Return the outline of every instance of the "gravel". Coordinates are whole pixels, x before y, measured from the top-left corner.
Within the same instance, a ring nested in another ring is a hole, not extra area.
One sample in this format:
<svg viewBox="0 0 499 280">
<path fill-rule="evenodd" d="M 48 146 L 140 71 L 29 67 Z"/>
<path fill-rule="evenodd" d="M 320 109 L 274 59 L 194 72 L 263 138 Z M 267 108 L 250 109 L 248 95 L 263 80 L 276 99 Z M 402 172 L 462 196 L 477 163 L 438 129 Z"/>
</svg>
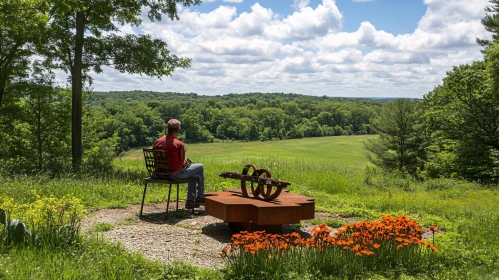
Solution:
<svg viewBox="0 0 499 280">
<path fill-rule="evenodd" d="M 216 218 L 204 215 L 204 209 L 197 210 L 195 215 L 181 211 L 177 214 L 174 212 L 170 212 L 171 217 L 165 221 L 165 204 L 144 205 L 144 218 L 139 220 L 138 215 L 141 205 L 133 205 L 125 209 L 103 209 L 92 213 L 82 222 L 82 228 L 84 232 L 92 231 L 93 227 L 103 223 L 113 225 L 111 229 L 101 233 L 105 238 L 112 241 L 121 243 L 126 250 L 140 252 L 147 258 L 160 261 L 164 263 L 168 263 L 180 260 L 185 261 L 197 266 L 207 268 L 219 268 L 224 264 L 220 254 L 222 248 L 230 239 L 232 234 L 226 223 Z M 181 209 L 184 205 L 179 205 Z"/>
</svg>

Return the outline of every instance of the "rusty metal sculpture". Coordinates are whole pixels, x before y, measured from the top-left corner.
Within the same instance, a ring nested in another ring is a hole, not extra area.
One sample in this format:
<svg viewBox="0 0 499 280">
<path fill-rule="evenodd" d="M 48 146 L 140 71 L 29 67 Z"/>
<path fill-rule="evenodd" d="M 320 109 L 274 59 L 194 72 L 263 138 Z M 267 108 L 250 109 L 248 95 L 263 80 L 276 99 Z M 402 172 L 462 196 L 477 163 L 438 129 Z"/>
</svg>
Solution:
<svg viewBox="0 0 499 280">
<path fill-rule="evenodd" d="M 280 194 L 283 188 L 284 188 L 292 184 L 278 179 L 272 179 L 270 171 L 267 169 L 260 169 L 255 165 L 250 165 L 244 166 L 242 173 L 232 172 L 222 172 L 219 176 L 226 178 L 237 179 L 241 181 L 241 189 L 243 197 L 250 197 L 247 190 L 246 182 L 251 182 L 251 190 L 253 197 L 261 200 L 268 201 L 276 199 Z M 251 175 L 248 175 L 248 173 L 252 167 L 253 171 Z M 274 191 L 273 187 L 277 187 Z"/>
</svg>

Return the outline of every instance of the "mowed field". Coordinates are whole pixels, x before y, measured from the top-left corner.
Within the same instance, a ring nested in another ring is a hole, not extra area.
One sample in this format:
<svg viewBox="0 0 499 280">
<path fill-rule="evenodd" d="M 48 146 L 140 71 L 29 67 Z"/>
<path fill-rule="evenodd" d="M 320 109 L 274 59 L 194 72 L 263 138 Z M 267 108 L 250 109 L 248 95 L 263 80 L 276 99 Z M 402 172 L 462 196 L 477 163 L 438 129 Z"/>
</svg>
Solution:
<svg viewBox="0 0 499 280">
<path fill-rule="evenodd" d="M 327 162 L 340 166 L 359 167 L 363 167 L 368 161 L 367 155 L 368 151 L 364 148 L 363 142 L 377 136 L 369 135 L 364 135 L 360 136 L 348 136 L 322 137 L 299 139 L 274 141 L 260 142 L 234 142 L 220 143 L 198 144 L 186 144 L 187 156 L 195 162 L 216 161 L 231 163 L 239 162 L 247 160 L 249 164 L 253 160 L 269 159 L 288 160 L 292 161 L 299 160 L 309 162 L 313 161 L 318 162 Z M 137 149 L 125 153 L 116 160 L 119 161 L 143 160 L 142 149 Z"/>
</svg>

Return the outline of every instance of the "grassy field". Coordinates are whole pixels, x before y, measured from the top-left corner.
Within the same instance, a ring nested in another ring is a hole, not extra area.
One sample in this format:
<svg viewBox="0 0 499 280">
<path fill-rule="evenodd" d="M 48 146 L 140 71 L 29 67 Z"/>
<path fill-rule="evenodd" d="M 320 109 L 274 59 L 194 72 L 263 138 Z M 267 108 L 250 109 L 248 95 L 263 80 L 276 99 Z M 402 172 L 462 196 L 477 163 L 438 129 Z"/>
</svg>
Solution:
<svg viewBox="0 0 499 280">
<path fill-rule="evenodd" d="M 200 144 L 187 145 L 187 156 L 205 165 L 206 191 L 216 191 L 226 188 L 239 186 L 237 181 L 218 177 L 221 171 L 241 171 L 244 165 L 250 163 L 270 169 L 273 176 L 291 182 L 290 191 L 316 198 L 316 210 L 333 212 L 341 216 L 363 220 L 374 220 L 383 215 L 407 214 L 423 226 L 437 225 L 444 233 L 437 236 L 435 242 L 440 251 L 428 272 L 421 275 L 407 275 L 406 279 L 499 279 L 499 214 L 497 210 L 499 195 L 496 187 L 449 179 L 436 179 L 423 182 L 383 172 L 368 163 L 367 154 L 362 142 L 372 136 L 350 136 L 346 137 L 331 137 L 264 142 Z M 1 177 L 0 194 L 22 201 L 32 201 L 36 195 L 61 197 L 69 192 L 80 198 L 87 208 L 126 207 L 127 203 L 140 203 L 142 191 L 141 179 L 146 176 L 141 149 L 137 149 L 117 158 L 112 172 L 105 172 L 100 176 L 68 177 L 53 179 L 42 177 Z M 166 188 L 154 185 L 148 192 L 147 202 L 162 201 L 166 196 Z M 3 267 L 13 266 L 6 255 L 0 259 Z M 378 278 L 392 278 L 394 271 L 389 271 Z M 181 195 L 181 199 L 185 198 L 185 191 Z"/>
<path fill-rule="evenodd" d="M 367 151 L 363 146 L 363 141 L 376 136 L 338 136 L 336 137 L 323 137 L 300 139 L 262 142 L 243 142 L 223 143 L 201 144 L 186 144 L 187 156 L 196 162 L 213 161 L 219 161 L 229 163 L 237 163 L 246 160 L 248 161 L 271 158 L 294 161 L 298 160 L 326 162 L 345 167 L 363 167 L 367 161 Z M 143 160 L 142 149 L 136 149 L 128 152 L 120 156 L 119 160 L 125 161 L 132 160 Z"/>
</svg>

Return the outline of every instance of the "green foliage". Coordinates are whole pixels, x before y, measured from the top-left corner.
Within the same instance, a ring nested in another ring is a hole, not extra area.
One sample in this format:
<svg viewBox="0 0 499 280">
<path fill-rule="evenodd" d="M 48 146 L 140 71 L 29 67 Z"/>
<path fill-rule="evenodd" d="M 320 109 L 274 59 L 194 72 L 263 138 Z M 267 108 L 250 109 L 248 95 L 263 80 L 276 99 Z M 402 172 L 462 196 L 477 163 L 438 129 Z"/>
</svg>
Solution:
<svg viewBox="0 0 499 280">
<path fill-rule="evenodd" d="M 120 153 L 134 147 L 149 146 L 158 138 L 159 134 L 164 133 L 167 121 L 172 118 L 180 119 L 185 133 L 178 138 L 188 143 L 208 142 L 217 142 L 222 140 L 261 141 L 310 137 L 359 134 L 372 134 L 371 123 L 384 101 L 357 99 L 327 98 L 289 94 L 269 94 L 253 93 L 237 95 L 233 94 L 225 96 L 200 96 L 193 94 L 139 92 L 127 92 L 93 93 L 88 102 L 89 106 L 105 114 L 111 123 L 105 127 L 108 136 L 118 132 L 119 143 L 116 151 Z"/>
<path fill-rule="evenodd" d="M 490 5 L 485 8 L 486 16 L 481 21 L 483 25 L 487 31 L 492 33 L 492 40 L 483 39 L 477 38 L 477 43 L 482 46 L 490 47 L 494 43 L 498 42 L 499 34 L 499 0 L 488 0 L 493 5 Z"/>
<path fill-rule="evenodd" d="M 379 138 L 370 140 L 366 142 L 366 148 L 375 155 L 369 158 L 373 163 L 390 171 L 397 170 L 402 173 L 408 173 L 413 175 L 422 168 L 425 156 L 424 151 L 425 140 L 424 136 L 424 128 L 420 121 L 420 117 L 421 113 L 419 103 L 406 99 L 398 99 L 386 105 L 382 109 L 379 117 L 375 123 L 375 131 L 379 134 Z"/>
<path fill-rule="evenodd" d="M 88 230 L 91 232 L 102 232 L 111 231 L 109 230 L 113 229 L 113 225 L 108 223 L 97 223 L 90 229 Z"/>
<path fill-rule="evenodd" d="M 430 177 L 442 176 L 463 178 L 488 182 L 497 180 L 497 174 L 496 153 L 499 148 L 499 101 L 491 88 L 496 78 L 492 78 L 488 73 L 494 69 L 494 59 L 492 54 L 488 67 L 486 62 L 476 62 L 471 65 L 461 65 L 448 72 L 442 86 L 437 86 L 434 90 L 424 97 L 425 112 L 424 117 L 431 140 L 427 148 L 428 160 L 426 164 L 426 170 L 424 174 Z M 488 52 L 493 54 L 495 49 L 494 45 Z"/>
<path fill-rule="evenodd" d="M 128 253 L 119 245 L 107 243 L 100 239 L 92 238 L 82 240 L 81 246 L 68 247 L 55 249 L 48 246 L 44 246 L 36 248 L 15 248 L 10 251 L 8 255 L 4 255 L 0 256 L 1 267 L 0 272 L 4 279 L 161 279 L 164 272 L 163 268 L 159 263 L 146 260 L 143 256 L 137 253 Z"/>
<path fill-rule="evenodd" d="M 317 225 L 324 224 L 329 227 L 334 228 L 338 228 L 347 224 L 346 222 L 342 220 L 334 219 L 326 218 L 328 219 L 314 219 L 310 221 L 312 224 Z"/>
<path fill-rule="evenodd" d="M 79 233 L 80 227 L 80 222 L 85 212 L 80 200 L 69 195 L 66 195 L 60 199 L 52 198 L 44 198 L 38 197 L 34 202 L 25 204 L 21 203 L 17 203 L 10 197 L 0 197 L 0 208 L 6 210 L 6 213 L 0 211 L 0 217 L 4 223 L 5 227 L 3 233 L 6 247 L 11 243 L 38 246 L 63 247 L 79 243 L 80 239 Z"/>
<path fill-rule="evenodd" d="M 181 261 L 177 261 L 171 263 L 166 266 L 164 270 L 164 274 L 162 275 L 162 279 L 171 280 L 177 280 L 175 279 L 184 280 L 197 280 L 220 279 L 224 276 L 218 271 L 213 271 L 201 269 L 190 264 Z"/>
<path fill-rule="evenodd" d="M 50 19 L 44 10 L 46 2 L 42 0 L 12 0 L 10 1 L 1 1 L 0 6 L 0 44 L 0 110 L 2 112 L 3 98 L 9 91 L 8 86 L 15 80 L 26 77 L 28 75 L 31 56 L 35 54 L 33 45 L 37 44 L 41 38 L 42 31 Z"/>
<path fill-rule="evenodd" d="M 17 83 L 11 87 L 12 93 L 6 101 L 4 108 L 5 114 L 0 115 L 0 134 L 3 140 L 0 150 L 0 163 L 4 168 L 16 173 L 54 172 L 64 170 L 67 164 L 69 150 L 70 124 L 70 103 L 68 91 L 64 89 L 52 87 L 51 82 L 45 77 L 38 77 L 33 81 Z"/>
<path fill-rule="evenodd" d="M 0 136 L 4 140 L 0 148 L 0 168 L 11 174 L 22 174 L 45 173 L 54 175 L 70 171 L 71 139 L 71 95 L 68 89 L 53 87 L 50 76 L 36 76 L 33 81 L 20 82 L 11 86 L 12 94 L 5 99 L 4 114 L 0 115 Z M 112 121 L 93 108 L 85 108 L 83 142 L 85 150 L 83 160 L 84 166 L 87 171 L 103 169 L 109 167 L 114 158 L 118 139 L 117 133 L 107 135 L 106 127 Z"/>
<path fill-rule="evenodd" d="M 34 248 L 14 248 L 7 254 L 0 255 L 0 278 L 5 279 L 187 279 L 191 280 L 216 279 L 222 279 L 223 275 L 218 271 L 201 269 L 185 263 L 175 263 L 166 266 L 156 261 L 147 260 L 139 253 L 128 253 L 121 245 L 109 243 L 99 238 L 83 238 L 79 247 L 53 248 L 46 246 Z"/>
<path fill-rule="evenodd" d="M 28 244 L 31 238 L 31 231 L 27 228 L 26 224 L 21 221 L 14 219 L 11 220 L 7 214 L 4 209 L 0 209 L 0 223 L 4 225 L 4 230 L 0 235 L 3 236 L 3 246 L 10 246 L 11 244 L 18 245 L 24 245 Z"/>
</svg>

